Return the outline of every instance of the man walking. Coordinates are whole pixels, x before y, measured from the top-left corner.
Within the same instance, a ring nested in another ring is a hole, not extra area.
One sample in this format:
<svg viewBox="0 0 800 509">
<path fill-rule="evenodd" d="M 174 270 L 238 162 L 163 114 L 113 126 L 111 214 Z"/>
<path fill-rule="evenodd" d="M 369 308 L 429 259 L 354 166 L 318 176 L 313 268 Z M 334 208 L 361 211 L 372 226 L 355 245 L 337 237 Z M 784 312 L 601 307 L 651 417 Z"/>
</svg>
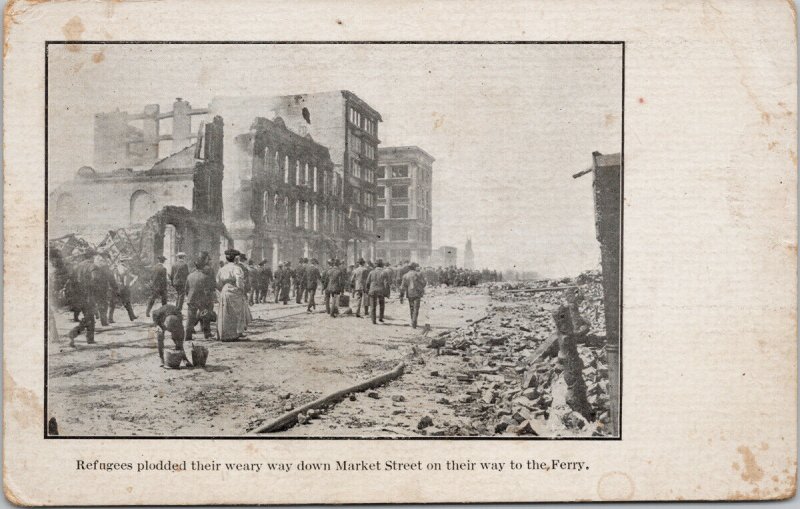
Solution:
<svg viewBox="0 0 800 509">
<path fill-rule="evenodd" d="M 389 298 L 391 293 L 391 289 L 395 279 L 396 274 L 390 263 L 386 263 L 382 272 L 386 282 L 384 296 L 384 298 Z"/>
<path fill-rule="evenodd" d="M 402 284 L 403 278 L 411 269 L 412 263 L 407 261 L 402 261 L 396 275 L 397 281 L 397 285 L 399 288 Z M 402 292 L 400 292 L 400 303 L 403 304 L 404 297 Z"/>
<path fill-rule="evenodd" d="M 318 282 L 321 280 L 321 273 L 316 259 L 312 259 L 310 265 L 306 267 L 305 274 L 305 287 L 306 291 L 309 296 L 308 301 L 307 312 L 310 313 L 316 308 L 315 297 Z"/>
<path fill-rule="evenodd" d="M 185 329 L 185 339 L 191 342 L 195 324 L 200 321 L 205 340 L 212 339 L 212 332 L 210 326 L 214 303 L 215 282 L 212 271 L 208 265 L 208 253 L 204 251 L 197 256 L 194 263 L 196 269 L 190 273 L 186 281 L 186 288 L 188 319 Z"/>
<path fill-rule="evenodd" d="M 281 273 L 280 279 L 277 283 L 280 288 L 280 299 L 283 303 L 283 305 L 287 305 L 291 289 L 291 281 L 292 275 L 291 262 L 287 261 L 285 264 Z"/>
<path fill-rule="evenodd" d="M 404 295 L 408 299 L 410 314 L 412 328 L 416 329 L 421 299 L 424 294 L 424 289 L 426 285 L 425 279 L 418 270 L 418 264 L 411 262 L 409 269 L 404 275 L 401 282 L 400 293 L 400 299 L 402 303 Z"/>
<path fill-rule="evenodd" d="M 258 266 L 256 266 L 254 261 L 251 257 L 247 262 L 246 268 L 250 284 L 248 297 L 248 301 L 251 306 L 257 303 L 258 294 L 260 286 L 260 280 L 261 274 Z"/>
<path fill-rule="evenodd" d="M 273 278 L 274 302 L 276 304 L 280 301 L 281 284 L 281 280 L 283 272 L 283 263 L 278 263 L 277 267 L 274 273 Z"/>
<path fill-rule="evenodd" d="M 248 259 L 245 253 L 240 253 L 235 257 L 235 262 L 240 269 L 242 270 L 244 282 L 244 290 L 245 301 L 248 305 L 253 303 L 249 300 L 251 294 L 252 280 L 251 274 L 247 267 L 246 263 Z"/>
<path fill-rule="evenodd" d="M 296 304 L 301 304 L 303 301 L 303 295 L 305 291 L 305 283 L 304 285 L 305 277 L 305 258 L 299 258 L 298 265 L 295 270 L 293 274 L 293 279 L 295 294 L 295 300 Z"/>
<path fill-rule="evenodd" d="M 333 260 L 332 267 L 327 272 L 326 299 L 326 311 L 328 311 L 331 317 L 336 318 L 338 315 L 338 302 L 339 296 L 345 287 L 346 275 L 338 260 Z"/>
<path fill-rule="evenodd" d="M 328 259 L 326 263 L 327 267 L 321 274 L 322 291 L 323 291 L 326 313 L 330 315 L 330 296 L 327 290 L 329 278 L 329 273 L 333 266 L 333 259 Z"/>
<path fill-rule="evenodd" d="M 272 281 L 272 273 L 271 268 L 266 264 L 269 262 L 265 259 L 258 263 L 260 268 L 259 291 L 258 299 L 259 303 L 266 303 L 268 299 L 268 294 L 269 286 Z"/>
<path fill-rule="evenodd" d="M 99 268 L 94 261 L 100 258 L 89 252 L 86 259 L 79 263 L 75 270 L 74 276 L 75 290 L 75 304 L 82 316 L 78 325 L 69 332 L 70 346 L 75 346 L 75 338 L 85 331 L 87 344 L 94 344 L 95 322 L 95 311 L 96 313 L 94 290 L 98 284 L 98 281 L 101 277 Z"/>
<path fill-rule="evenodd" d="M 117 291 L 117 286 L 112 272 L 105 258 L 99 255 L 95 257 L 95 264 L 98 268 L 98 273 L 99 277 L 95 280 L 96 284 L 93 293 L 95 300 L 95 311 L 96 315 L 100 320 L 103 326 L 109 325 L 108 317 L 109 313 L 109 306 L 113 298 Z"/>
<path fill-rule="evenodd" d="M 368 296 L 366 292 L 366 282 L 368 274 L 368 270 L 365 266 L 365 260 L 362 258 L 358 260 L 358 266 L 353 271 L 350 281 L 350 286 L 353 293 L 353 296 L 356 300 L 355 305 L 355 316 L 360 318 L 361 316 L 360 311 L 363 303 L 365 307 L 365 316 L 367 315 L 368 303 L 367 305 Z"/>
<path fill-rule="evenodd" d="M 150 318 L 150 312 L 157 298 L 160 298 L 163 307 L 167 304 L 167 288 L 168 282 L 167 271 L 163 264 L 166 259 L 164 256 L 158 256 L 157 261 L 151 269 L 151 295 L 146 310 L 146 316 Z"/>
<path fill-rule="evenodd" d="M 176 255 L 177 261 L 171 268 L 170 273 L 170 281 L 177 294 L 176 306 L 179 311 L 182 311 L 185 295 L 185 288 L 186 280 L 189 274 L 189 268 L 186 259 L 186 253 L 180 252 Z"/>
<path fill-rule="evenodd" d="M 371 300 L 368 293 L 368 286 L 367 282 L 369 275 L 375 268 L 375 263 L 371 260 L 367 262 L 366 269 L 364 275 L 364 297 L 363 301 L 364 313 L 364 317 L 368 317 L 370 314 L 370 302 Z"/>
<path fill-rule="evenodd" d="M 376 263 L 376 268 L 371 271 L 367 279 L 367 289 L 370 300 L 372 324 L 376 324 L 376 311 L 379 305 L 379 321 L 384 324 L 385 297 L 387 292 L 387 288 L 389 284 L 388 275 L 383 268 L 383 263 L 382 259 L 378 259 Z"/>
<path fill-rule="evenodd" d="M 108 313 L 108 323 L 114 323 L 113 315 L 117 304 L 121 304 L 127 312 L 131 322 L 138 318 L 134 313 L 131 302 L 131 290 L 138 277 L 132 274 L 127 265 L 130 259 L 126 258 L 119 261 L 113 273 L 117 290 L 112 295 Z"/>
</svg>

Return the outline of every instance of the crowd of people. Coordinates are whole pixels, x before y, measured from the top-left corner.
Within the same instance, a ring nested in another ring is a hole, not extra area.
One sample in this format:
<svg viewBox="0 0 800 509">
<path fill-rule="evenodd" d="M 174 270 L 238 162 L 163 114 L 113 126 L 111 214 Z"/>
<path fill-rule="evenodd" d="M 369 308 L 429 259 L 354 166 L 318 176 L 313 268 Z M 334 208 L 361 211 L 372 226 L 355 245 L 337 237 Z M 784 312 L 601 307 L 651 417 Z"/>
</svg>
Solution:
<svg viewBox="0 0 800 509">
<path fill-rule="evenodd" d="M 463 286 L 470 287 L 487 282 L 495 282 L 502 281 L 502 273 L 495 270 L 481 269 L 483 270 L 474 270 L 450 266 L 445 268 L 439 267 L 434 269 L 433 267 L 426 267 L 423 272 L 427 280 L 432 284 L 437 285 L 442 284 L 449 287 L 454 286 Z"/>
<path fill-rule="evenodd" d="M 228 249 L 214 271 L 208 252 L 200 252 L 190 261 L 184 253 L 178 253 L 174 264 L 167 270 L 163 255 L 149 268 L 146 313 L 156 327 L 159 355 L 164 363 L 164 336 L 169 331 L 176 350 L 183 352 L 183 341 L 191 341 L 198 323 L 205 340 L 235 341 L 243 339 L 252 320 L 251 306 L 269 302 L 287 304 L 292 298 L 296 304 L 306 304 L 306 313 L 313 313 L 316 308 L 316 293 L 321 290 L 326 314 L 333 318 L 340 316 L 339 306 L 349 307 L 356 318 L 370 318 L 373 324 L 384 323 L 385 302 L 393 291 L 399 292 L 400 302 L 408 301 L 411 326 L 417 328 L 420 305 L 427 285 L 473 286 L 486 281 L 498 281 L 502 277 L 495 271 L 478 271 L 452 267 L 443 268 L 421 267 L 416 262 L 386 263 L 382 260 L 368 261 L 361 259 L 349 266 L 337 259 L 329 259 L 323 268 L 317 259 L 299 258 L 294 268 L 289 261 L 279 263 L 274 273 L 266 260 L 257 263 L 236 249 Z M 77 337 L 84 333 L 88 344 L 95 343 L 95 323 L 98 318 L 104 326 L 114 323 L 114 310 L 118 305 L 126 309 L 130 321 L 137 320 L 131 301 L 134 286 L 138 279 L 131 269 L 129 259 L 119 259 L 112 269 L 107 258 L 100 253 L 88 252 L 73 267 L 68 267 L 56 250 L 51 250 L 50 257 L 53 270 L 51 278 L 51 295 L 71 309 L 76 326 L 69 332 L 70 345 L 74 346 Z M 170 286 L 175 290 L 175 304 L 169 303 Z M 182 314 L 186 304 L 187 320 Z"/>
</svg>

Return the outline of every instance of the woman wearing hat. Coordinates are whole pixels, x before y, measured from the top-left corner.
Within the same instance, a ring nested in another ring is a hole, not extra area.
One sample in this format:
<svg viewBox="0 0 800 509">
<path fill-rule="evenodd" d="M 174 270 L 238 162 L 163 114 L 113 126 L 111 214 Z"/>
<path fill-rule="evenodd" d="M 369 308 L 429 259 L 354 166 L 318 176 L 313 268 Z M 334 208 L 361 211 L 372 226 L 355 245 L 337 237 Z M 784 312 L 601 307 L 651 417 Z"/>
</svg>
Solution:
<svg viewBox="0 0 800 509">
<path fill-rule="evenodd" d="M 236 259 L 241 253 L 234 249 L 229 249 L 224 252 L 227 262 L 217 273 L 217 288 L 220 292 L 219 299 L 219 310 L 217 314 L 217 326 L 219 339 L 223 341 L 232 341 L 243 337 L 245 331 L 252 318 L 247 301 L 245 290 L 246 283 L 243 269 L 236 263 Z"/>
</svg>

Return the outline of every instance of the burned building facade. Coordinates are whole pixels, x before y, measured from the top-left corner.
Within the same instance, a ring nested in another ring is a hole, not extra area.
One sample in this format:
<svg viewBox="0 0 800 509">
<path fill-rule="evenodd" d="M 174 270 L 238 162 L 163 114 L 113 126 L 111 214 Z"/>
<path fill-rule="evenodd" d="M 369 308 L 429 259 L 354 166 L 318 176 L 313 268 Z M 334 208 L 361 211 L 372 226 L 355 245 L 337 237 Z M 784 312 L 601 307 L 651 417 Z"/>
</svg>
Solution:
<svg viewBox="0 0 800 509">
<path fill-rule="evenodd" d="M 86 166 L 79 169 L 74 179 L 64 183 L 48 194 L 48 225 L 50 239 L 74 233 L 97 242 L 110 232 L 126 229 L 136 241 L 143 263 L 153 262 L 158 255 L 165 255 L 170 266 L 177 252 L 197 253 L 203 249 L 215 258 L 219 255 L 221 242 L 227 243 L 225 228 L 222 221 L 223 142 L 224 134 L 223 120 L 219 117 L 199 125 L 196 134 L 191 134 L 191 116 L 200 113 L 180 98 L 174 103 L 175 111 L 162 113 L 157 105 L 146 106 L 143 114 L 132 115 L 120 111 L 98 114 L 95 118 L 94 167 Z M 173 118 L 173 134 L 161 134 L 159 125 L 164 118 Z M 159 143 L 171 141 L 173 152 L 159 160 Z M 137 121 L 142 121 L 142 129 L 131 124 Z"/>
<path fill-rule="evenodd" d="M 371 258 L 375 256 L 375 234 L 376 176 L 379 139 L 378 127 L 382 119 L 381 114 L 353 93 L 345 89 L 326 92 L 280 96 L 214 97 L 209 106 L 211 113 L 222 115 L 229 127 L 233 124 L 235 132 L 242 133 L 248 131 L 254 117 L 273 119 L 280 117 L 287 129 L 302 136 L 310 135 L 316 143 L 328 149 L 335 173 L 343 182 L 340 198 L 343 204 L 344 218 L 343 228 L 335 235 L 342 240 L 343 256 L 351 263 L 360 257 Z M 229 150 L 225 166 L 230 172 L 231 166 L 240 164 Z M 229 187 L 226 191 L 226 198 L 238 195 L 238 188 Z M 249 180 L 249 169 L 246 168 L 240 180 Z"/>
<path fill-rule="evenodd" d="M 384 147 L 379 149 L 379 164 L 377 174 L 377 199 L 376 214 L 378 243 L 376 256 L 394 263 L 408 260 L 426 265 L 430 263 L 432 251 L 432 165 L 435 159 L 419 147 L 412 146 Z"/>
<path fill-rule="evenodd" d="M 281 117 L 272 120 L 256 118 L 248 132 L 235 137 L 236 157 L 240 178 L 227 223 L 236 248 L 250 254 L 251 258 L 268 260 L 274 268 L 281 261 L 295 261 L 301 257 L 323 261 L 331 257 L 343 257 L 345 247 L 345 211 L 343 205 L 343 180 L 335 171 L 327 148 L 315 142 L 309 134 L 303 136 L 288 129 Z"/>
</svg>

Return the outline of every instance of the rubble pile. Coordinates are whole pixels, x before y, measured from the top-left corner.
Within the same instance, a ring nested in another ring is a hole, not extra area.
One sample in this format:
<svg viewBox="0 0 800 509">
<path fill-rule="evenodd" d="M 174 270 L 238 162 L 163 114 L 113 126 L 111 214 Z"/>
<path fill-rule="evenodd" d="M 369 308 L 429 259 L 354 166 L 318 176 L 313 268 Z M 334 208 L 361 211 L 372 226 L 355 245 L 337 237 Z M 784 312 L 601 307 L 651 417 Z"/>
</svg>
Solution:
<svg viewBox="0 0 800 509">
<path fill-rule="evenodd" d="M 492 301 L 485 317 L 459 329 L 444 332 L 428 339 L 428 347 L 435 350 L 437 355 L 452 356 L 462 362 L 450 380 L 436 372 L 430 374 L 443 380 L 434 389 L 449 396 L 440 398 L 436 403 L 458 406 L 455 414 L 467 417 L 470 424 L 458 430 L 459 435 L 481 435 L 603 436 L 608 422 L 608 368 L 604 342 L 605 338 L 601 278 L 599 272 L 593 270 L 573 279 L 494 284 L 491 288 Z M 579 311 L 590 324 L 590 332 L 577 349 L 584 367 L 582 373 L 593 415 L 584 416 L 572 410 L 565 401 L 566 386 L 558 358 L 558 342 L 552 312 L 563 303 L 565 292 L 558 289 L 565 287 L 578 287 L 584 298 Z M 532 292 L 527 290 L 543 288 L 548 291 Z"/>
</svg>

